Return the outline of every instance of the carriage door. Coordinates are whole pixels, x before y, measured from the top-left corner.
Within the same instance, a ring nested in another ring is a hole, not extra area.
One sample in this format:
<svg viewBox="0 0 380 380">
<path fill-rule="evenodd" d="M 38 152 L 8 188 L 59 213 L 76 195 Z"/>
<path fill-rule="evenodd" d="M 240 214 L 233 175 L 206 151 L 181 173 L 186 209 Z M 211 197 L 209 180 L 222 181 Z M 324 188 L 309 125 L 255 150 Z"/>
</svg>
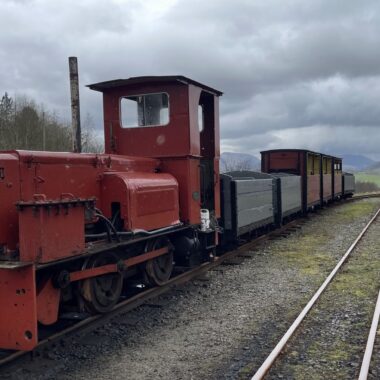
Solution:
<svg viewBox="0 0 380 380">
<path fill-rule="evenodd" d="M 215 213 L 215 189 L 216 173 L 214 169 L 215 147 L 215 133 L 214 129 L 215 125 L 214 100 L 214 96 L 206 92 L 202 91 L 200 97 L 198 109 L 198 123 L 200 134 L 200 180 L 201 189 L 200 187 L 201 199 L 201 208 L 210 210 L 210 214 Z"/>
</svg>

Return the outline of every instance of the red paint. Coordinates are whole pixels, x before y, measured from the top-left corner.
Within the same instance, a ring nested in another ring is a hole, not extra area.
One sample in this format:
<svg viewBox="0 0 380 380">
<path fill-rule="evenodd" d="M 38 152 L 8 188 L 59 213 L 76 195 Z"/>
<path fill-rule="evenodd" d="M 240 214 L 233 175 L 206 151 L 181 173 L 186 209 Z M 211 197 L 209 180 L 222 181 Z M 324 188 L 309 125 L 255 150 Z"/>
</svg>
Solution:
<svg viewBox="0 0 380 380">
<path fill-rule="evenodd" d="M 58 320 L 58 315 L 59 305 L 61 290 L 54 287 L 50 278 L 46 278 L 45 281 L 40 281 L 39 288 L 37 292 L 37 318 L 39 323 L 46 325 L 50 325 L 54 323 Z"/>
<path fill-rule="evenodd" d="M 124 221 L 124 230 L 130 230 L 141 229 L 152 230 L 164 227 L 179 224 L 178 182 L 173 176 L 163 173 L 143 173 L 109 172 L 104 174 L 101 184 L 101 197 L 105 215 L 111 217 L 111 202 L 119 202 L 121 206 L 121 216 Z"/>
<path fill-rule="evenodd" d="M 80 281 L 81 280 L 98 276 L 110 273 L 114 273 L 118 271 L 118 264 L 108 264 L 99 267 L 88 269 L 78 271 L 70 273 L 70 282 Z M 135 266 L 144 262 L 151 259 L 164 255 L 168 253 L 168 247 L 164 247 L 159 249 L 144 253 L 144 254 L 125 260 L 124 261 L 124 265 L 128 268 Z"/>
<path fill-rule="evenodd" d="M 36 294 L 35 271 L 34 266 L 30 265 L 20 268 L 12 269 L 0 268 L 0 298 L 1 302 L 0 313 L 0 346 L 3 349 L 20 350 L 30 350 L 34 348 L 38 342 L 37 329 L 37 309 Z"/>
<path fill-rule="evenodd" d="M 163 171 L 171 173 L 177 179 L 179 187 L 180 217 L 181 221 L 190 224 L 200 224 L 200 211 L 201 207 L 200 202 L 200 164 L 198 158 L 185 158 L 169 159 L 163 159 L 161 166 Z"/>
</svg>

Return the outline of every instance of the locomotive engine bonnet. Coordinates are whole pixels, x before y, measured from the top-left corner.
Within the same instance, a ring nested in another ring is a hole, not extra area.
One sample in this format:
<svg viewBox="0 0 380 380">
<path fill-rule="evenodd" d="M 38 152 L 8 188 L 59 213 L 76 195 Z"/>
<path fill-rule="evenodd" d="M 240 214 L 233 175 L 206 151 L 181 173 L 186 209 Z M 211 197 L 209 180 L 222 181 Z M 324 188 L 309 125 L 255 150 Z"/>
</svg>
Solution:
<svg viewBox="0 0 380 380">
<path fill-rule="evenodd" d="M 75 221 L 68 218 L 57 223 L 63 223 L 53 235 L 46 236 L 45 239 L 55 240 L 56 244 L 43 245 L 46 251 L 36 242 L 37 234 L 47 228 L 52 222 L 52 216 L 48 214 L 41 221 L 36 215 L 28 217 L 27 206 L 38 207 L 46 203 L 52 206 L 64 202 L 78 200 L 95 200 L 97 206 L 110 219 L 116 211 L 120 213 L 121 229 L 126 230 L 140 229 L 151 230 L 173 225 L 179 224 L 178 184 L 175 178 L 169 174 L 155 172 L 160 163 L 153 159 L 86 154 L 54 153 L 16 151 L 8 153 L 0 154 L 1 177 L 0 182 L 0 244 L 3 258 L 18 254 L 22 261 L 47 261 L 71 255 L 84 248 L 84 230 L 80 231 L 81 237 L 77 235 L 77 239 L 83 242 L 69 245 L 77 249 L 69 250 L 66 244 L 61 247 L 63 241 L 70 241 L 73 236 L 68 237 L 68 227 Z M 60 254 L 53 252 L 61 249 L 65 250 Z M 39 230 L 36 230 L 36 222 L 40 223 Z M 82 224 L 84 224 L 84 214 L 82 213 Z M 30 252 L 32 246 L 34 251 Z"/>
</svg>

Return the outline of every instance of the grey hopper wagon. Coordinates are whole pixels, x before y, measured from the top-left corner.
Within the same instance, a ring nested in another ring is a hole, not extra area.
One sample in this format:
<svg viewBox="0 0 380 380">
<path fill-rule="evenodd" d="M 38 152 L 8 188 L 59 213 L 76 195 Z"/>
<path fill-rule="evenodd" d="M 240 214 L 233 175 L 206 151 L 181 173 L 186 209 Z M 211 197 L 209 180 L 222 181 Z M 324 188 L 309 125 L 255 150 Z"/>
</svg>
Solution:
<svg viewBox="0 0 380 380">
<path fill-rule="evenodd" d="M 276 208 L 276 224 L 281 225 L 285 219 L 295 215 L 302 211 L 301 179 L 300 176 L 287 173 L 271 173 L 271 175 L 275 181 L 275 191 L 276 193 L 275 198 L 277 201 Z"/>
<path fill-rule="evenodd" d="M 343 182 L 342 186 L 343 190 L 343 195 L 345 198 L 350 197 L 354 194 L 355 190 L 355 177 L 354 175 L 350 173 L 344 172 L 342 176 L 342 180 Z"/>
<path fill-rule="evenodd" d="M 221 174 L 222 225 L 224 229 L 223 239 L 226 241 L 232 241 L 237 239 L 241 236 L 265 226 L 271 225 L 275 223 L 275 206 L 276 208 L 275 195 L 274 180 L 270 174 L 248 171 L 234 171 Z"/>
</svg>

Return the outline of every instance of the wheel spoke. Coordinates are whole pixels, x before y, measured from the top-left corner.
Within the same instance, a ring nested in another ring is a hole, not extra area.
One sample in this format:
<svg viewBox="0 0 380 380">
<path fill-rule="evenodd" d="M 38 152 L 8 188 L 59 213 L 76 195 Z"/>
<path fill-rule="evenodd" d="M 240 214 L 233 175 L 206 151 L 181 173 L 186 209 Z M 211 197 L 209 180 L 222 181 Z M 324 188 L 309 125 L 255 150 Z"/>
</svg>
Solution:
<svg viewBox="0 0 380 380">
<path fill-rule="evenodd" d="M 112 273 L 95 277 L 84 280 L 80 285 L 80 292 L 88 310 L 94 313 L 105 313 L 112 309 L 115 305 L 120 297 L 123 284 L 123 276 L 119 273 Z M 117 262 L 118 258 L 115 254 L 107 253 L 92 258 L 87 262 L 84 269 L 97 267 Z"/>
</svg>

